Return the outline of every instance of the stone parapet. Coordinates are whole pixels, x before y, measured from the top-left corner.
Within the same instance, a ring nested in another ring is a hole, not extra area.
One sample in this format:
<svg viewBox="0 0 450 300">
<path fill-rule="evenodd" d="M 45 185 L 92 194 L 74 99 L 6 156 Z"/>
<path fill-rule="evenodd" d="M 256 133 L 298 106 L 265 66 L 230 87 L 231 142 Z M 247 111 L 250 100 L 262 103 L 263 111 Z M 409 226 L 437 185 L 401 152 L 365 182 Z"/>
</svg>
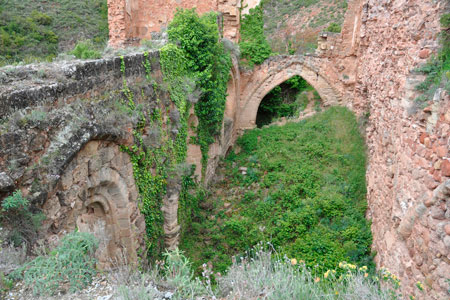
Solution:
<svg viewBox="0 0 450 300">
<path fill-rule="evenodd" d="M 138 53 L 123 56 L 123 61 L 125 65 L 125 70 L 122 74 L 122 57 L 115 57 L 96 60 L 59 62 L 48 65 L 48 64 L 29 65 L 20 67 L 8 67 L 0 68 L 0 120 L 17 110 L 39 106 L 56 107 L 69 103 L 78 98 L 82 98 L 99 96 L 108 91 L 116 90 L 122 83 L 124 78 L 128 80 L 133 80 L 137 78 L 145 78 L 144 53 Z M 160 77 L 159 52 L 154 51 L 147 54 L 151 65 L 151 70 Z"/>
</svg>

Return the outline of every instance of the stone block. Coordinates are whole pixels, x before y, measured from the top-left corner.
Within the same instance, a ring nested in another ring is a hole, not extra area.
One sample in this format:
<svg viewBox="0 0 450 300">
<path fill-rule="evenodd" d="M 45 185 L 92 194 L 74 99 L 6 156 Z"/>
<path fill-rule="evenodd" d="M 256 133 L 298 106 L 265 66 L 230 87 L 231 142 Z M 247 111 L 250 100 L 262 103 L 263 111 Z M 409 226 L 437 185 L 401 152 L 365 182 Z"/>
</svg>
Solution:
<svg viewBox="0 0 450 300">
<path fill-rule="evenodd" d="M 0 192 L 6 192 L 14 190 L 15 185 L 11 177 L 10 177 L 4 172 L 0 172 Z"/>
</svg>

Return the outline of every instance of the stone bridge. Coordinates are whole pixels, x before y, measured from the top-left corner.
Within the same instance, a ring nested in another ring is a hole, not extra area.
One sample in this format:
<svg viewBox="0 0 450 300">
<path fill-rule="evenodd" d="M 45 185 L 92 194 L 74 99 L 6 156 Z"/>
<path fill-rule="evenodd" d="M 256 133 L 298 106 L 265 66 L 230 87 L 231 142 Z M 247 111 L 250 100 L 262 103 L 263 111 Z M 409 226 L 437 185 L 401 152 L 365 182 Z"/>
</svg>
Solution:
<svg viewBox="0 0 450 300">
<path fill-rule="evenodd" d="M 445 9 L 444 1 L 420 0 L 397 0 L 387 1 L 351 0 L 341 33 L 320 35 L 318 49 L 313 56 L 274 56 L 250 72 L 241 71 L 235 59 L 228 87 L 228 95 L 222 132 L 210 148 L 206 179 L 212 178 L 218 161 L 233 144 L 240 131 L 254 127 L 259 103 L 271 89 L 295 75 L 300 75 L 317 90 L 326 105 L 344 105 L 366 118 L 365 136 L 368 156 L 367 180 L 368 218 L 372 220 L 373 247 L 378 253 L 374 260 L 378 267 L 387 266 L 402 279 L 402 294 L 422 297 L 415 288 L 415 281 L 426 282 L 427 299 L 446 299 L 450 267 L 450 97 L 439 89 L 426 109 L 417 107 L 415 85 L 419 82 L 412 71 L 438 50 L 439 16 Z M 144 54 L 124 56 L 126 71 L 122 73 L 120 57 L 93 61 L 56 63 L 44 70 L 45 76 L 34 66 L 0 69 L 0 200 L 18 188 L 46 213 L 47 218 L 42 226 L 47 238 L 54 240 L 77 227 L 103 238 L 99 256 L 104 258 L 126 249 L 130 260 L 134 260 L 143 242 L 145 223 L 136 203 L 138 198 L 130 158 L 119 150 L 119 145 L 133 145 L 132 130 L 139 120 L 138 116 L 124 113 L 123 108 L 116 100 L 121 93 L 123 78 L 127 79 L 138 103 L 148 105 L 148 111 L 156 107 L 156 99 L 171 104 L 167 93 L 156 94 L 152 84 L 146 83 L 146 70 L 143 66 Z M 110 21 L 117 20 L 117 26 L 110 30 L 113 41 L 120 42 L 133 37 L 148 37 L 152 24 L 140 24 L 150 11 L 141 7 L 156 3 L 163 5 L 165 1 L 135 0 L 110 0 L 109 5 Z M 174 246 L 179 233 L 176 197 L 166 197 L 163 205 L 166 239 Z M 229 37 L 237 39 L 236 11 L 231 0 L 191 0 L 190 4 L 200 3 L 230 9 Z M 162 87 L 162 75 L 159 63 L 159 52 L 150 53 L 152 77 Z M 201 156 L 198 146 L 190 144 L 186 162 L 200 166 Z M 163 120 L 168 120 L 167 136 L 171 137 L 177 117 L 169 108 Z M 147 147 L 153 147 L 155 132 L 148 128 Z M 166 12 L 162 12 L 155 29 L 167 23 Z M 188 122 L 195 125 L 198 121 L 192 112 Z M 99 262 L 107 266 L 107 258 Z"/>
<path fill-rule="evenodd" d="M 300 76 L 308 82 L 320 95 L 324 105 L 326 106 L 343 104 L 342 96 L 338 87 L 338 83 L 329 78 L 326 69 L 326 64 L 321 56 L 311 55 L 306 56 L 300 55 L 292 55 L 290 56 L 283 55 L 270 58 L 262 64 L 258 66 L 250 73 L 241 76 L 241 85 L 243 85 L 237 102 L 236 125 L 239 130 L 254 128 L 259 105 L 264 97 L 274 88 L 289 79 L 296 75 Z"/>
</svg>

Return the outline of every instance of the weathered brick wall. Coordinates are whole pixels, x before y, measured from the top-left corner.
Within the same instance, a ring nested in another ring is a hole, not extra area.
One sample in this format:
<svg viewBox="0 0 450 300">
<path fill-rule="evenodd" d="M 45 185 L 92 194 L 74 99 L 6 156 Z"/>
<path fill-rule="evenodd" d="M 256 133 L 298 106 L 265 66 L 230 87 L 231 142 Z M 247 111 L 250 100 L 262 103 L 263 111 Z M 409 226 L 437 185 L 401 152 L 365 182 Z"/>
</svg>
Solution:
<svg viewBox="0 0 450 300">
<path fill-rule="evenodd" d="M 419 0 L 404 0 L 384 1 L 362 0 L 360 43 L 358 51 L 357 81 L 355 93 L 356 110 L 361 114 L 367 109 L 370 114 L 366 137 L 369 160 L 367 175 L 368 201 L 369 205 L 368 217 L 372 220 L 373 247 L 377 252 L 375 259 L 378 267 L 386 267 L 399 276 L 402 281 L 403 295 L 415 295 L 417 299 L 448 299 L 450 265 L 450 99 L 447 94 L 437 93 L 427 108 L 419 109 L 413 100 L 418 96 L 413 86 L 423 79 L 412 72 L 420 63 L 425 63 L 432 53 L 436 53 L 438 45 L 439 20 L 445 1 Z M 426 293 L 420 293 L 414 285 L 418 280 L 426 284 Z"/>
<path fill-rule="evenodd" d="M 42 209 L 46 217 L 42 229 L 42 240 L 51 245 L 57 243 L 61 236 L 76 229 L 91 232 L 99 238 L 100 246 L 96 254 L 99 261 L 99 267 L 108 267 L 115 258 L 125 255 L 129 262 L 136 262 L 139 247 L 144 248 L 145 222 L 138 208 L 138 196 L 133 174 L 133 169 L 129 155 L 118 150 L 120 145 L 130 145 L 134 144 L 132 132 L 139 120 L 138 116 L 131 115 L 123 109 L 128 100 L 122 91 L 124 78 L 129 82 L 128 86 L 135 96 L 134 100 L 150 111 L 157 106 L 153 83 L 147 80 L 143 54 L 124 56 L 125 69 L 123 73 L 121 58 L 104 59 L 93 61 L 36 65 L 0 69 L 5 75 L 0 78 L 8 83 L 0 85 L 1 120 L 0 125 L 0 201 L 15 190 L 20 190 L 31 201 L 35 208 Z M 147 55 L 151 63 L 152 79 L 161 85 L 162 77 L 159 62 L 159 53 L 154 52 Z M 157 96 L 163 101 L 170 102 L 166 92 Z M 45 76 L 35 77 L 44 72 Z"/>
<path fill-rule="evenodd" d="M 147 121 L 156 107 L 162 110 L 163 128 L 169 137 L 174 139 L 180 125 L 180 118 L 164 83 L 159 60 L 159 53 L 155 51 L 147 54 L 132 54 L 127 56 L 89 61 L 67 62 L 0 68 L 0 201 L 19 188 L 36 208 L 41 208 L 47 217 L 43 227 L 43 239 L 50 244 L 56 243 L 62 235 L 75 229 L 92 232 L 100 238 L 101 246 L 97 254 L 101 267 L 107 267 L 112 259 L 126 248 L 130 262 L 136 260 L 137 249 L 144 244 L 145 225 L 137 205 L 137 189 L 133 179 L 133 168 L 128 155 L 118 150 L 120 145 L 131 146 L 136 142 L 132 133 L 143 116 L 136 112 L 131 113 L 127 109 L 129 93 L 123 90 L 125 80 L 135 103 L 141 107 L 141 113 L 146 115 Z M 173 181 L 162 203 L 166 247 L 177 246 L 180 229 L 178 218 L 179 183 Z M 219 160 L 234 141 L 234 119 L 226 117 L 220 135 L 210 149 L 205 181 L 209 181 L 213 176 Z M 188 143 L 187 163 L 197 165 L 196 174 L 201 177 L 201 154 L 199 146 Z M 148 143 L 147 147 L 162 147 L 158 128 L 145 128 L 142 139 Z M 150 64 L 151 74 L 143 64 L 146 58 Z M 189 122 L 198 122 L 193 110 Z M 190 137 L 196 133 L 190 129 Z M 235 61 L 234 72 L 238 72 Z"/>
<path fill-rule="evenodd" d="M 166 28 L 172 19 L 175 13 L 177 8 L 186 8 L 184 9 L 196 8 L 197 12 L 201 14 L 212 11 L 217 11 L 223 14 L 223 33 L 225 37 L 235 41 L 239 40 L 240 16 L 240 0 L 140 0 L 108 0 L 109 14 L 108 18 L 110 30 L 110 38 L 109 43 L 113 46 L 120 46 L 135 41 L 143 39 L 152 39 L 152 34 L 157 33 Z"/>
<path fill-rule="evenodd" d="M 140 53 L 124 56 L 125 74 L 122 74 L 121 66 L 122 62 L 120 57 L 107 58 L 97 60 L 53 63 L 49 65 L 42 64 L 0 69 L 0 120 L 17 110 L 42 106 L 49 108 L 49 109 L 62 106 L 80 98 L 98 97 L 106 92 L 117 90 L 123 84 L 123 75 L 128 80 L 133 81 L 138 80 L 142 81 L 145 77 L 144 54 Z M 149 59 L 151 63 L 151 69 L 154 76 L 161 79 L 161 74 L 159 62 L 159 51 L 149 52 Z"/>
</svg>

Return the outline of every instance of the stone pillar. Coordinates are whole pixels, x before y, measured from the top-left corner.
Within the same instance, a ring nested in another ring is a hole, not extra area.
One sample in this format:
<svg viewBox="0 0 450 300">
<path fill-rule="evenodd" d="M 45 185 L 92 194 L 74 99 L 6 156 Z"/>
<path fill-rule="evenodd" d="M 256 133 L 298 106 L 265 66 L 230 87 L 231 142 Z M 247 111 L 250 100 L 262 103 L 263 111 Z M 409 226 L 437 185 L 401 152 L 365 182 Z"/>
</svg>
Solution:
<svg viewBox="0 0 450 300">
<path fill-rule="evenodd" d="M 130 7 L 130 0 L 108 0 L 108 12 L 109 34 L 109 46 L 117 47 L 123 44 L 127 38 L 127 34 L 126 33 L 129 26 L 129 21 Z"/>
<path fill-rule="evenodd" d="M 165 247 L 170 250 L 174 250 L 178 245 L 179 241 L 180 227 L 178 223 L 178 208 L 181 186 L 178 178 L 174 178 L 174 176 L 169 176 L 167 187 L 167 192 L 163 200 L 163 204 L 162 208 L 164 220 L 164 233 Z"/>
</svg>

